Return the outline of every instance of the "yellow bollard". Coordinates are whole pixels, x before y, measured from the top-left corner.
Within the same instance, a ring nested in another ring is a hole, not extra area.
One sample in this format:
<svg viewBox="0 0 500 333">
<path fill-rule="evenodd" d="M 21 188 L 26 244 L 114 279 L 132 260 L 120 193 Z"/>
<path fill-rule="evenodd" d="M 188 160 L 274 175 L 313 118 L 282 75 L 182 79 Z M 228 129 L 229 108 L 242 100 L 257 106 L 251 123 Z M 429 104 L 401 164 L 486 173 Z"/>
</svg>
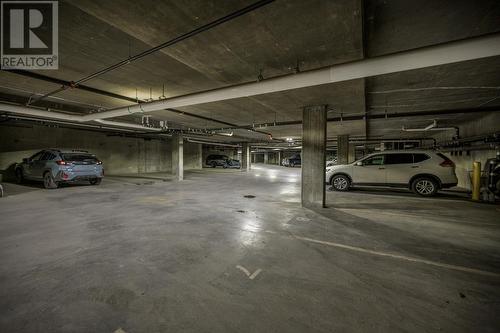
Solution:
<svg viewBox="0 0 500 333">
<path fill-rule="evenodd" d="M 481 176 L 481 163 L 477 161 L 476 160 L 473 164 L 472 183 L 472 200 L 475 201 L 479 201 L 480 199 Z"/>
</svg>

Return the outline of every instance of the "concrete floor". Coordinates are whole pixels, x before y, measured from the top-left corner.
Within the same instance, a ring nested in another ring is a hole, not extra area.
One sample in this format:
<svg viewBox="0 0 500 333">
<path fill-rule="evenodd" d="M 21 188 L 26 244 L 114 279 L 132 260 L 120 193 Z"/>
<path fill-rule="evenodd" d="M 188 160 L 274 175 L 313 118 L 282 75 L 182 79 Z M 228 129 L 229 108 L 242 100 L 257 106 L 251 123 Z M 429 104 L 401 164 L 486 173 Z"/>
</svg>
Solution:
<svg viewBox="0 0 500 333">
<path fill-rule="evenodd" d="M 235 170 L 207 169 L 187 173 L 185 182 L 177 183 L 160 174 L 145 177 L 107 177 L 100 186 L 71 186 L 49 191 L 36 186 L 6 185 L 7 196 L 0 200 L 0 332 L 229 332 L 498 332 L 500 328 L 500 215 L 499 206 L 472 203 L 454 195 L 443 194 L 433 199 L 419 198 L 403 191 L 358 190 L 347 193 L 328 192 L 329 208 L 316 212 L 300 208 L 300 169 L 257 165 L 247 174 Z"/>
</svg>

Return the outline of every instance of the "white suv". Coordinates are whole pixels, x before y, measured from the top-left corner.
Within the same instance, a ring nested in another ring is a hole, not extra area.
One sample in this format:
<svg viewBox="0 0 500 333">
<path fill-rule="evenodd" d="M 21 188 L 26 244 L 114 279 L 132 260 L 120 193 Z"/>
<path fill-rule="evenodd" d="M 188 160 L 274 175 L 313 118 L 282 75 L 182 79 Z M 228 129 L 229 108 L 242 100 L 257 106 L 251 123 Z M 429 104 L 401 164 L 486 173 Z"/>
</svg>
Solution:
<svg viewBox="0 0 500 333">
<path fill-rule="evenodd" d="M 339 165 L 328 167 L 326 174 L 326 181 L 331 184 L 333 189 L 337 191 L 347 191 L 352 185 L 404 187 L 412 190 L 416 193 L 423 196 L 432 196 L 440 189 L 456 186 L 458 182 L 455 172 L 455 164 L 447 157 L 441 153 L 429 150 L 406 150 L 404 151 L 388 151 L 371 154 L 353 163 L 345 165 Z"/>
</svg>

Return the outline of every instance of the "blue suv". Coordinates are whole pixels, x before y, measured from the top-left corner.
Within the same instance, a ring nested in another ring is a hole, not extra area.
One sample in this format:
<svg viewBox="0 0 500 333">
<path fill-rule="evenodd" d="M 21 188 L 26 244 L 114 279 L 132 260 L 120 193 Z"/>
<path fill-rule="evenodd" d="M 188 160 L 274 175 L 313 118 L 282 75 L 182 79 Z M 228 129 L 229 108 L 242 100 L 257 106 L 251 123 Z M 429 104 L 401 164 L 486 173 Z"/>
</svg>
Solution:
<svg viewBox="0 0 500 333">
<path fill-rule="evenodd" d="M 104 175 L 104 170 L 101 161 L 97 159 L 95 155 L 91 154 L 86 151 L 74 150 L 48 149 L 39 152 L 28 158 L 24 158 L 22 163 L 16 165 L 15 171 L 17 182 L 22 183 L 25 179 L 30 180 L 43 181 L 45 188 L 50 189 L 56 188 L 62 183 L 66 183 L 78 181 L 88 181 L 93 185 L 99 185 Z"/>
</svg>

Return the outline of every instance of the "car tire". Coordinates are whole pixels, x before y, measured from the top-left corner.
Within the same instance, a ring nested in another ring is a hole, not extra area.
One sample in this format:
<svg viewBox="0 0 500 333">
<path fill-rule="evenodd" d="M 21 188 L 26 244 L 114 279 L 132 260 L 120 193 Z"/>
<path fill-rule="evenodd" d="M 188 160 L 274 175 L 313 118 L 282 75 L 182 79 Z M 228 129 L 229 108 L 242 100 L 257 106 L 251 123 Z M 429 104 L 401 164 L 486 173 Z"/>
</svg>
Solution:
<svg viewBox="0 0 500 333">
<path fill-rule="evenodd" d="M 24 182 L 24 178 L 23 171 L 21 168 L 17 168 L 15 171 L 16 182 L 19 184 L 22 184 Z"/>
<path fill-rule="evenodd" d="M 44 174 L 43 181 L 44 187 L 47 189 L 56 189 L 58 186 L 58 182 L 55 181 L 51 173 L 52 172 L 47 172 Z"/>
<path fill-rule="evenodd" d="M 103 178 L 92 178 L 94 179 L 90 179 L 89 181 L 91 185 L 99 185 L 101 183 L 102 179 Z"/>
<path fill-rule="evenodd" d="M 333 190 L 338 191 L 348 191 L 350 188 L 350 180 L 347 176 L 343 175 L 335 175 L 331 180 L 331 185 Z"/>
<path fill-rule="evenodd" d="M 428 197 L 434 196 L 437 193 L 438 189 L 438 183 L 433 179 L 429 177 L 419 177 L 412 182 L 411 187 L 412 191 L 417 194 L 421 196 Z"/>
<path fill-rule="evenodd" d="M 292 161 L 290 164 L 290 167 L 294 167 L 295 165 L 294 161 L 293 163 Z"/>
<path fill-rule="evenodd" d="M 223 168 L 226 169 L 227 167 L 227 165 L 223 165 Z"/>
<path fill-rule="evenodd" d="M 217 164 L 216 162 L 212 162 L 211 165 L 212 168 L 216 168 Z"/>
</svg>

